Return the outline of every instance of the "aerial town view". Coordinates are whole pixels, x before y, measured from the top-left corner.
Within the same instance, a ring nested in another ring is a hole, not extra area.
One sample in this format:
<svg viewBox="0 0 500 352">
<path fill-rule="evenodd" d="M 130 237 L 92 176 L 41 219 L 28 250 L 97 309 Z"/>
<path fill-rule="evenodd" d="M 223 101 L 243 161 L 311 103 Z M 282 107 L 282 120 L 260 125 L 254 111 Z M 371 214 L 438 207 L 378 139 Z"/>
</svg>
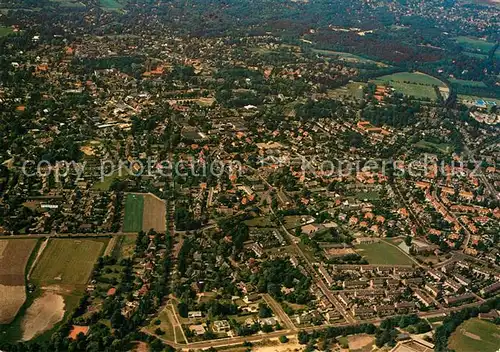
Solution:
<svg viewBox="0 0 500 352">
<path fill-rule="evenodd" d="M 0 0 L 0 352 L 202 351 L 249 352 L 335 351 L 376 352 L 500 352 L 500 0 Z"/>
</svg>

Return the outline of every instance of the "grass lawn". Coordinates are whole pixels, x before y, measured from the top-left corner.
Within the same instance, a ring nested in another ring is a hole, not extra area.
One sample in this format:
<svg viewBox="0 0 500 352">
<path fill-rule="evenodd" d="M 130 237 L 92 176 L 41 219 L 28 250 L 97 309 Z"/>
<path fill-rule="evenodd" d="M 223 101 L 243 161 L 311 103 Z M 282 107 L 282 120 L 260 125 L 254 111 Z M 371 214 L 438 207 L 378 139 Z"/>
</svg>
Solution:
<svg viewBox="0 0 500 352">
<path fill-rule="evenodd" d="M 40 285 L 86 285 L 94 265 L 101 254 L 104 247 L 104 243 L 98 240 L 82 239 L 51 239 L 48 244 L 43 253 L 31 276 L 31 280 Z"/>
<path fill-rule="evenodd" d="M 126 0 L 99 0 L 100 6 L 102 8 L 108 10 L 113 10 L 117 11 L 118 10 L 122 10 L 126 4 Z"/>
<path fill-rule="evenodd" d="M 476 51 L 476 50 L 486 54 L 495 46 L 495 43 L 482 40 L 476 38 L 463 36 L 458 36 L 460 37 L 455 38 L 456 42 L 460 44 L 466 49 Z"/>
<path fill-rule="evenodd" d="M 328 50 L 312 49 L 312 51 L 319 55 L 327 56 L 336 56 L 341 60 L 349 62 L 364 63 L 371 64 L 375 64 L 380 67 L 387 67 L 387 65 L 383 63 L 375 61 L 352 54 L 345 52 L 341 52 Z"/>
<path fill-rule="evenodd" d="M 431 152 L 439 151 L 440 152 L 445 154 L 449 154 L 453 151 L 453 147 L 451 145 L 443 143 L 442 144 L 438 144 L 423 140 L 420 141 L 414 145 L 414 147 L 425 150 Z"/>
<path fill-rule="evenodd" d="M 113 257 L 117 258 L 119 260 L 132 257 L 133 254 L 135 249 L 135 244 L 137 237 L 137 235 L 128 235 L 126 236 L 119 236 L 115 247 L 113 251 Z"/>
<path fill-rule="evenodd" d="M 98 182 L 95 183 L 92 188 L 95 190 L 103 191 L 107 191 L 111 188 L 110 187 L 114 180 L 119 179 L 123 179 L 128 175 L 128 171 L 127 169 L 123 170 L 115 170 L 114 174 L 108 175 L 103 177 L 102 181 Z"/>
<path fill-rule="evenodd" d="M 332 98 L 347 97 L 353 97 L 357 99 L 360 99 L 364 97 L 364 94 L 363 89 L 368 84 L 361 82 L 351 82 L 346 85 L 342 87 L 328 91 L 328 96 Z"/>
<path fill-rule="evenodd" d="M 420 99 L 424 98 L 435 99 L 437 98 L 434 86 L 443 87 L 447 87 L 444 83 L 438 79 L 422 73 L 402 72 L 380 77 L 372 82 L 379 85 L 385 85 L 387 84 L 396 90 L 397 92 Z"/>
<path fill-rule="evenodd" d="M 359 200 L 365 200 L 365 199 L 369 201 L 379 200 L 380 198 L 380 194 L 376 191 L 368 191 L 366 192 L 360 192 L 355 195 L 355 199 L 356 198 Z"/>
<path fill-rule="evenodd" d="M 470 351 L 495 352 L 500 349 L 500 327 L 490 322 L 484 321 L 477 318 L 473 318 L 464 322 L 464 323 L 459 326 L 451 336 L 449 342 L 449 348 L 456 351 Z"/>
<path fill-rule="evenodd" d="M 386 243 L 382 242 L 377 243 L 357 245 L 355 248 L 357 253 L 362 256 L 367 260 L 369 264 L 378 265 L 410 265 L 414 263 L 406 255 L 396 248 Z"/>
<path fill-rule="evenodd" d="M 245 224 L 250 227 L 269 227 L 273 226 L 273 223 L 271 222 L 269 217 L 258 217 L 244 221 Z"/>
<path fill-rule="evenodd" d="M 143 219 L 144 201 L 144 197 L 140 195 L 132 194 L 128 194 L 125 203 L 125 213 L 123 227 L 123 232 L 138 232 L 142 230 Z"/>
<path fill-rule="evenodd" d="M 8 35 L 12 33 L 13 33 L 13 32 L 12 28 L 8 27 L 6 27 L 0 26 L 0 37 Z"/>
<path fill-rule="evenodd" d="M 483 82 L 467 80 L 455 79 L 450 79 L 450 81 L 453 85 L 464 86 L 477 87 L 486 88 L 487 87 L 485 83 Z"/>
</svg>

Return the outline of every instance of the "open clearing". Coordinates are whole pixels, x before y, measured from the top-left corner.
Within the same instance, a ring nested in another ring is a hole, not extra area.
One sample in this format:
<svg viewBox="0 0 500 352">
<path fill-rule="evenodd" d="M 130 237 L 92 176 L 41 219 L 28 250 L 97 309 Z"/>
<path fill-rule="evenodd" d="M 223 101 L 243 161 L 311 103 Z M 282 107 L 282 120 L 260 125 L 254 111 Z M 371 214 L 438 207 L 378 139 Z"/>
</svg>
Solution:
<svg viewBox="0 0 500 352">
<path fill-rule="evenodd" d="M 33 303 L 26 311 L 26 313 L 22 322 L 22 330 L 23 334 L 22 339 L 26 341 L 30 340 L 37 335 L 51 329 L 57 323 L 63 319 L 65 311 L 65 304 L 62 296 L 51 292 L 45 292 L 42 296 L 36 299 Z"/>
<path fill-rule="evenodd" d="M 364 350 L 371 351 L 372 344 L 373 344 L 375 339 L 372 336 L 360 334 L 361 335 L 352 335 L 347 337 L 349 348 L 350 351 L 359 350 Z"/>
<path fill-rule="evenodd" d="M 377 242 L 377 243 L 357 245 L 355 248 L 357 253 L 363 257 L 367 260 L 369 264 L 378 265 L 376 264 L 385 265 L 410 265 L 414 263 L 403 253 L 396 248 L 386 243 L 382 242 Z"/>
<path fill-rule="evenodd" d="M 330 50 L 312 49 L 312 51 L 319 55 L 329 57 L 330 56 L 338 57 L 339 60 L 347 62 L 358 63 L 372 64 L 376 65 L 380 67 L 387 67 L 387 65 L 383 63 L 375 61 L 356 55 L 345 52 L 332 51 Z"/>
<path fill-rule="evenodd" d="M 449 348 L 456 351 L 471 351 L 494 352 L 498 351 L 500 348 L 500 327 L 492 323 L 477 318 L 473 318 L 462 323 L 451 336 L 449 342 Z"/>
<path fill-rule="evenodd" d="M 453 151 L 453 147 L 451 145 L 442 143 L 443 144 L 438 144 L 431 142 L 423 140 L 422 140 L 413 145 L 417 148 L 425 150 L 425 151 L 434 152 L 438 151 L 444 154 L 449 154 Z"/>
<path fill-rule="evenodd" d="M 125 201 L 125 213 L 123 225 L 123 232 L 140 232 L 143 228 L 143 222 L 144 202 L 144 198 L 142 195 L 134 194 L 128 194 Z"/>
<path fill-rule="evenodd" d="M 112 253 L 113 257 L 117 258 L 118 260 L 132 257 L 136 246 L 137 235 L 128 235 L 126 236 L 120 236 L 116 237 L 117 241 Z"/>
<path fill-rule="evenodd" d="M 7 324 L 12 322 L 26 299 L 25 284 L 25 276 L 26 266 L 37 241 L 33 240 L 16 239 L 14 240 L 0 240 L 0 324 Z"/>
<path fill-rule="evenodd" d="M 455 41 L 467 50 L 470 50 L 475 52 L 477 51 L 483 54 L 488 54 L 491 49 L 495 46 L 495 43 L 471 37 L 462 36 L 458 36 L 460 37 L 455 38 Z"/>
<path fill-rule="evenodd" d="M 437 96 L 433 86 L 444 88 L 448 88 L 443 82 L 438 79 L 426 74 L 417 72 L 413 73 L 407 72 L 402 72 L 380 77 L 372 82 L 379 85 L 388 85 L 395 89 L 399 93 L 409 96 L 412 96 L 418 99 L 426 98 L 436 100 Z"/>
<path fill-rule="evenodd" d="M 147 231 L 153 229 L 158 232 L 162 232 L 162 233 L 166 231 L 166 205 L 165 201 L 152 194 L 147 194 L 143 196 L 144 200 L 143 211 L 142 230 Z"/>
<path fill-rule="evenodd" d="M 0 37 L 8 35 L 12 33 L 13 33 L 13 32 L 12 28 L 8 27 L 6 27 L 0 26 Z"/>
<path fill-rule="evenodd" d="M 94 265 L 98 258 L 104 246 L 104 243 L 96 240 L 84 239 L 51 239 L 32 274 L 31 279 L 40 285 L 86 285 Z"/>
</svg>

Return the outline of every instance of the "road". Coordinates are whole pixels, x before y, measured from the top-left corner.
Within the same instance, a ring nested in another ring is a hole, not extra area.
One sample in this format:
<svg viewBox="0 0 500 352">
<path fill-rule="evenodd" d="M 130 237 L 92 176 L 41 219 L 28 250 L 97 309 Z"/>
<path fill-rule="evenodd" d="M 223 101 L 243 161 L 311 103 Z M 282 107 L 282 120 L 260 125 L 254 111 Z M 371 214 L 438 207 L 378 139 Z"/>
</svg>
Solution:
<svg viewBox="0 0 500 352">
<path fill-rule="evenodd" d="M 269 294 L 263 294 L 263 297 L 266 302 L 278 317 L 283 324 L 284 324 L 286 329 L 295 329 L 295 325 L 294 324 L 288 315 L 288 314 L 285 313 L 280 304 L 275 301 Z"/>
<path fill-rule="evenodd" d="M 289 241 L 294 249 L 294 250 L 302 259 L 305 263 L 308 271 L 315 283 L 321 291 L 334 306 L 341 314 L 347 322 L 351 323 L 355 321 L 353 317 L 349 314 L 339 301 L 336 298 L 332 293 L 328 287 L 323 281 L 316 271 L 313 266 L 303 252 L 296 242 L 296 238 L 287 230 L 283 223 L 278 219 L 279 224 L 287 236 Z M 271 190 L 273 186 L 256 170 L 249 166 L 247 166 L 255 172 L 256 172 L 259 177 Z M 276 215 L 273 210 L 270 206 L 271 214 Z"/>
<path fill-rule="evenodd" d="M 338 327 L 363 324 L 364 323 L 370 323 L 378 326 L 383 320 L 389 317 L 389 316 L 382 318 L 377 318 L 369 320 L 357 321 L 353 324 L 349 323 L 325 324 L 324 325 L 307 327 L 304 328 L 286 329 L 264 334 L 263 333 L 251 336 L 241 337 L 231 337 L 214 340 L 196 342 L 185 344 L 179 344 L 168 340 L 145 329 L 141 330 L 145 333 L 156 337 L 172 347 L 186 351 L 194 349 L 207 349 L 211 347 L 217 348 L 229 346 L 240 345 L 246 342 L 257 342 L 269 339 L 276 338 L 283 336 L 295 335 L 300 331 L 304 331 L 309 332 L 321 330 L 331 327 Z M 449 315 L 450 312 L 462 310 L 466 307 L 471 307 L 480 305 L 483 302 L 476 302 L 456 307 L 437 310 L 430 312 L 422 312 L 418 313 L 419 317 L 424 318 L 431 318 L 445 315 Z"/>
</svg>

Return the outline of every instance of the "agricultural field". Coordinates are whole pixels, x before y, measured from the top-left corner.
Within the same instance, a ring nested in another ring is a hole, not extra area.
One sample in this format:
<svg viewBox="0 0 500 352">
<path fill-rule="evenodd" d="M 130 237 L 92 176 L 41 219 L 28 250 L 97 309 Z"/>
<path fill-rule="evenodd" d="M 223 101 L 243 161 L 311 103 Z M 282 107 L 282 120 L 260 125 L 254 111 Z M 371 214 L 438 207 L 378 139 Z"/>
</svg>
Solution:
<svg viewBox="0 0 500 352">
<path fill-rule="evenodd" d="M 466 321 L 457 328 L 450 338 L 448 347 L 453 350 L 458 351 L 470 351 L 497 352 L 500 348 L 500 327 L 492 323 L 476 318 L 474 318 Z"/>
<path fill-rule="evenodd" d="M 8 324 L 13 321 L 26 299 L 25 278 L 26 268 L 33 250 L 36 246 L 37 240 L 14 239 L 16 240 L 0 240 L 0 324 Z"/>
<path fill-rule="evenodd" d="M 162 232 L 162 233 L 166 231 L 166 205 L 165 201 L 152 194 L 146 194 L 143 196 L 144 200 L 143 211 L 142 230 L 147 231 L 153 229 L 158 232 Z"/>
<path fill-rule="evenodd" d="M 35 289 L 29 296 L 21 312 L 10 325 L 5 326 L 0 332 L 4 334 L 5 339 L 10 341 L 40 339 L 49 337 L 50 331 L 61 324 L 78 305 L 90 276 L 94 265 L 109 240 L 93 239 L 50 239 L 45 248 L 40 247 L 40 256 L 34 263 L 34 268 L 30 275 L 30 283 L 34 284 Z"/>
<path fill-rule="evenodd" d="M 367 260 L 369 264 L 378 265 L 410 265 L 413 263 L 410 258 L 398 249 L 384 242 L 380 242 L 376 243 L 356 245 L 355 249 L 357 253 Z"/>
<path fill-rule="evenodd" d="M 86 285 L 92 270 L 105 245 L 103 241 L 88 239 L 51 239 L 48 244 L 34 270 L 31 276 L 31 280 L 38 285 L 67 285 L 73 287 L 78 286 L 82 288 Z"/>
<path fill-rule="evenodd" d="M 144 202 L 144 198 L 142 195 L 132 194 L 128 194 L 125 200 L 125 213 L 123 225 L 123 232 L 140 232 L 143 228 L 143 222 Z"/>
<path fill-rule="evenodd" d="M 447 86 L 440 80 L 431 76 L 422 73 L 414 72 L 416 73 L 404 72 L 380 77 L 372 81 L 372 82 L 379 85 L 387 85 L 395 89 L 396 92 L 409 96 L 413 96 L 417 99 L 430 99 L 435 100 L 437 97 L 434 87 L 435 86 L 442 88 L 447 88 Z"/>
</svg>

